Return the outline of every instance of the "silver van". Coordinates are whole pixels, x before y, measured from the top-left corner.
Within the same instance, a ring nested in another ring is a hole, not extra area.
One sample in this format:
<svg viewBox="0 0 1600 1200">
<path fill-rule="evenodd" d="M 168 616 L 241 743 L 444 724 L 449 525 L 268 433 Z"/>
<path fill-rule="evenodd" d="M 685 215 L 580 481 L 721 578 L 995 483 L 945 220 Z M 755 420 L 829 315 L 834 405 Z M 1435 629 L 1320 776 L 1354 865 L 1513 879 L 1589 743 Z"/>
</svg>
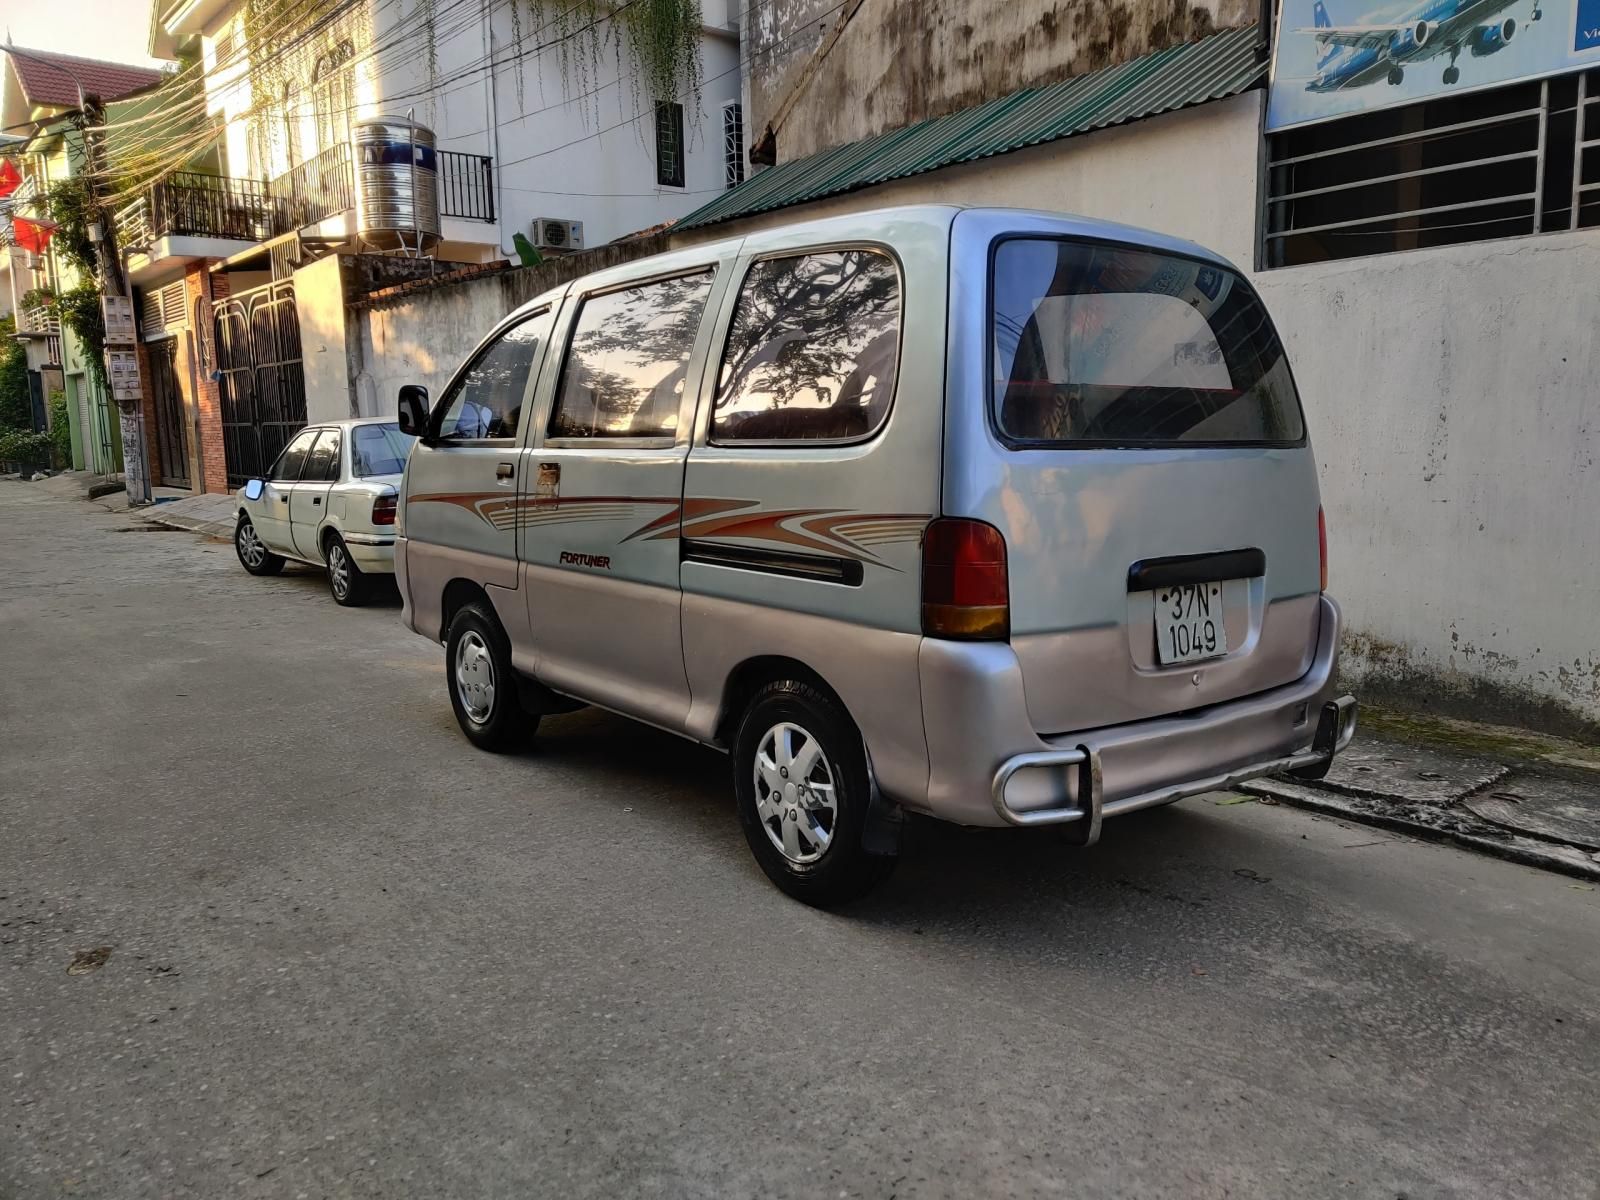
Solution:
<svg viewBox="0 0 1600 1200">
<path fill-rule="evenodd" d="M 1069 841 L 1094 844 L 1103 819 L 1272 773 L 1321 774 L 1354 733 L 1355 701 L 1333 694 L 1340 611 L 1326 593 L 1326 552 L 1315 465 L 1284 349 L 1254 289 L 1224 260 L 1195 245 L 1145 231 L 1047 213 L 927 205 L 794 224 L 602 270 L 538 297 L 505 319 L 473 352 L 435 403 L 416 386 L 400 390 L 400 427 L 419 436 L 403 477 L 395 560 L 407 626 L 444 644 L 450 701 L 469 740 L 499 751 L 531 735 L 540 716 L 592 703 L 730 752 L 739 817 L 757 861 L 782 889 L 810 904 L 858 896 L 889 871 L 907 810 L 970 825 L 1061 825 Z"/>
</svg>

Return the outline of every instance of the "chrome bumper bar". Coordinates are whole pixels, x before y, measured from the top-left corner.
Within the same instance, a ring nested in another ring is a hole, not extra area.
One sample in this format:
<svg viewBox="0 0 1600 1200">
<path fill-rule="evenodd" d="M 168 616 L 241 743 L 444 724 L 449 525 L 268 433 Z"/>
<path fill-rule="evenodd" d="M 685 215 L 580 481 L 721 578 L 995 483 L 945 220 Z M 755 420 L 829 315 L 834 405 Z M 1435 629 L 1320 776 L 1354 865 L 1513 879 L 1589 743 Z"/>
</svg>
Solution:
<svg viewBox="0 0 1600 1200">
<path fill-rule="evenodd" d="M 992 793 L 995 810 L 1007 823 L 1023 827 L 1083 822 L 1071 840 L 1088 847 L 1098 841 L 1103 818 L 1166 804 L 1194 795 L 1224 789 L 1253 778 L 1324 766 L 1351 741 L 1356 730 L 1357 703 L 1348 695 L 1325 703 L 1319 717 L 1317 732 L 1310 747 L 1301 752 L 1244 766 L 1221 774 L 1182 782 L 1104 803 L 1103 774 L 1098 750 L 1086 743 L 1072 749 L 1018 754 L 1004 762 L 993 777 Z M 1012 810 L 1005 798 L 1006 786 L 1021 769 L 1079 767 L 1078 806 L 1021 811 Z"/>
</svg>

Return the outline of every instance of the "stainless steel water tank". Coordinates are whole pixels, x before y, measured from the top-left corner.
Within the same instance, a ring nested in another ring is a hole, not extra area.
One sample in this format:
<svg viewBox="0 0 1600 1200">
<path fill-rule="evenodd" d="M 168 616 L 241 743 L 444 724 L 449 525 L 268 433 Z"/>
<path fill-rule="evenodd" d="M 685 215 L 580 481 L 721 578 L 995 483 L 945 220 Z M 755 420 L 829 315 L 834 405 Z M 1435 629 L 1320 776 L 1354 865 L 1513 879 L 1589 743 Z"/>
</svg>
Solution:
<svg viewBox="0 0 1600 1200">
<path fill-rule="evenodd" d="M 404 118 L 378 117 L 354 124 L 351 131 L 356 168 L 357 217 L 359 238 L 377 250 L 408 249 L 425 253 L 434 249 L 440 234 L 436 153 L 433 131 Z"/>
</svg>

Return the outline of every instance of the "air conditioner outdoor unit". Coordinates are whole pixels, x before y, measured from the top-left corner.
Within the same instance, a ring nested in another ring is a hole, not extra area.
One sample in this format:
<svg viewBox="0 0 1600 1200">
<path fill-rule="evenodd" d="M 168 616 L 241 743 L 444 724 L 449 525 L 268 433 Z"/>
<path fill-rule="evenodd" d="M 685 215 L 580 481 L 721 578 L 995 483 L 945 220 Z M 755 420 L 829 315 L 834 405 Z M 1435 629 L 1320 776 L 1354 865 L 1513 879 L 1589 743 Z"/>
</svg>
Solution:
<svg viewBox="0 0 1600 1200">
<path fill-rule="evenodd" d="M 538 249 L 562 252 L 583 250 L 583 223 L 580 221 L 540 217 L 532 221 L 532 242 Z"/>
</svg>

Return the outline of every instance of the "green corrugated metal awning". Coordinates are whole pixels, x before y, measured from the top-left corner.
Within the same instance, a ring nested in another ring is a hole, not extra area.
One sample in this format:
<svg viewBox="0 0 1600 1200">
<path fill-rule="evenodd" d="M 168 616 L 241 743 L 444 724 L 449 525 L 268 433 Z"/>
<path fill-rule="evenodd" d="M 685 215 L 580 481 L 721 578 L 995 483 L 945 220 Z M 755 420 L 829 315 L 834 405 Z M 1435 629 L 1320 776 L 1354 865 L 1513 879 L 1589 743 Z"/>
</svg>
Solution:
<svg viewBox="0 0 1600 1200">
<path fill-rule="evenodd" d="M 1257 26 L 1251 25 L 1174 47 L 1052 85 L 1023 90 L 986 104 L 929 120 L 764 170 L 681 220 L 675 228 L 684 230 L 749 216 L 1023 148 L 1237 94 L 1263 83 L 1267 72 Z"/>
</svg>

